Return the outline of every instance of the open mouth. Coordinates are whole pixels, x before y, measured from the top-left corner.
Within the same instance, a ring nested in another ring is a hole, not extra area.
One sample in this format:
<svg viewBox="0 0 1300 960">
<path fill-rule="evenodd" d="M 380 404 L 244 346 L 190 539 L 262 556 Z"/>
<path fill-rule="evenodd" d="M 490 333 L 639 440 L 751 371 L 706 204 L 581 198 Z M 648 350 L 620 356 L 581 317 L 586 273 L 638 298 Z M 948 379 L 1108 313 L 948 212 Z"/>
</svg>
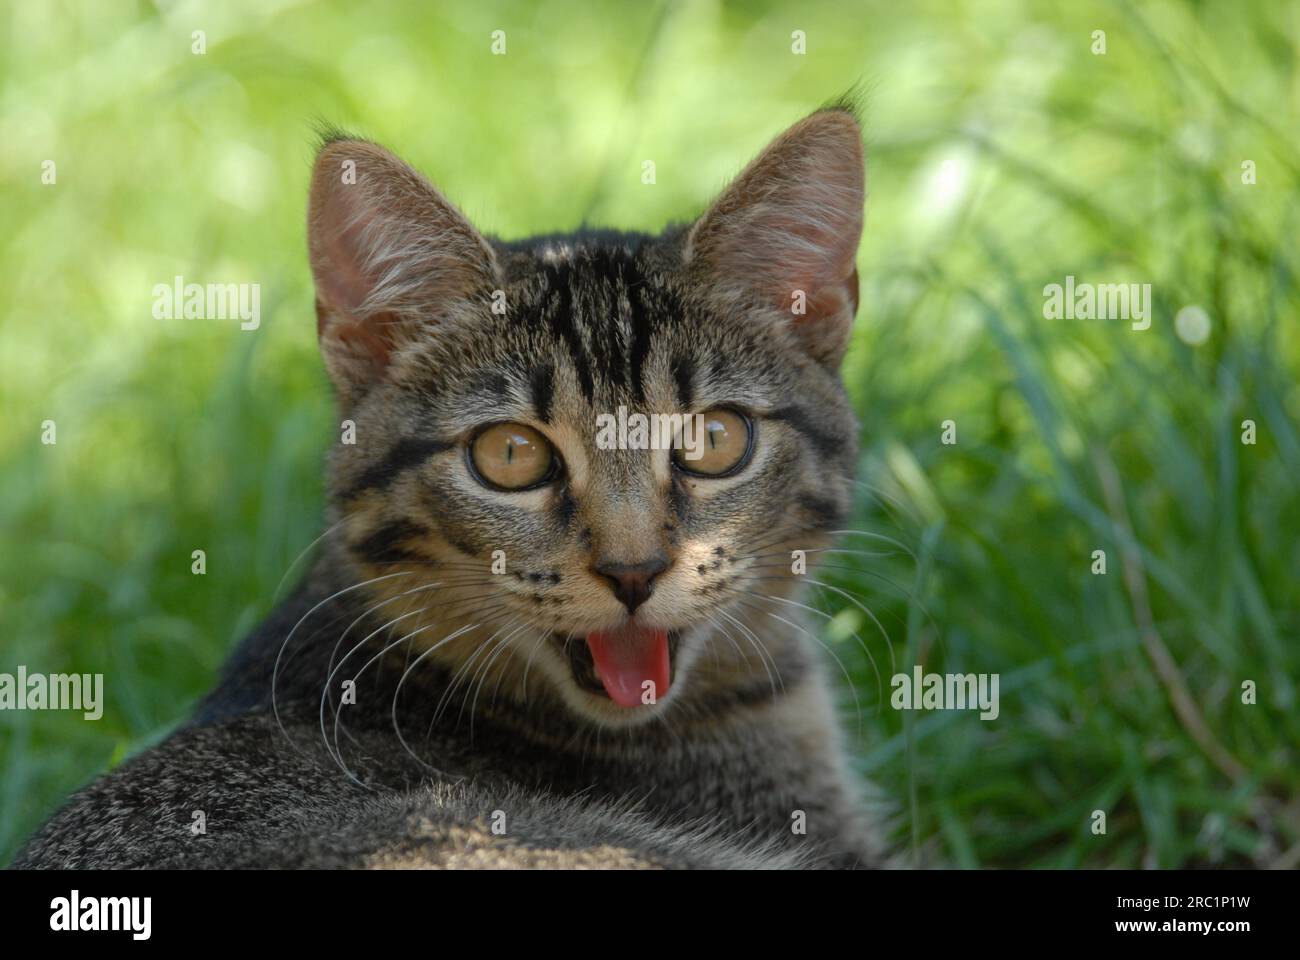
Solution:
<svg viewBox="0 0 1300 960">
<path fill-rule="evenodd" d="M 621 707 L 637 707 L 654 703 L 668 692 L 673 677 L 680 635 L 678 631 L 657 629 L 628 624 L 620 628 L 567 638 L 558 634 L 553 635 L 569 661 L 576 684 L 585 691 L 608 698 Z"/>
</svg>

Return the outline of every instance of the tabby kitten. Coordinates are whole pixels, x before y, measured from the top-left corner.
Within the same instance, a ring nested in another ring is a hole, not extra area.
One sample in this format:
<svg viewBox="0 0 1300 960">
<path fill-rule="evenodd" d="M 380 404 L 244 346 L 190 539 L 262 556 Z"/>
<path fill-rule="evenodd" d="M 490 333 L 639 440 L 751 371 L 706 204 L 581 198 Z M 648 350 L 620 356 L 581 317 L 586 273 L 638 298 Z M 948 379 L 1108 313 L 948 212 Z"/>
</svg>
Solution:
<svg viewBox="0 0 1300 960">
<path fill-rule="evenodd" d="M 816 643 L 804 618 L 791 551 L 823 547 L 848 510 L 856 454 L 855 423 L 837 373 L 857 307 L 856 253 L 863 219 L 864 175 L 860 128 L 851 110 L 836 105 L 805 118 L 774 141 L 694 224 L 652 235 L 585 231 L 508 243 L 484 237 L 423 177 L 379 145 L 331 136 L 315 160 L 308 226 L 320 350 L 356 443 L 339 443 L 329 456 L 330 526 L 311 576 L 235 653 L 194 717 L 173 736 L 81 791 L 27 843 L 19 867 L 555 866 L 778 866 L 879 864 L 881 854 L 847 768 Z M 599 415 L 628 412 L 702 414 L 702 456 L 675 449 L 609 449 L 596 441 Z"/>
</svg>

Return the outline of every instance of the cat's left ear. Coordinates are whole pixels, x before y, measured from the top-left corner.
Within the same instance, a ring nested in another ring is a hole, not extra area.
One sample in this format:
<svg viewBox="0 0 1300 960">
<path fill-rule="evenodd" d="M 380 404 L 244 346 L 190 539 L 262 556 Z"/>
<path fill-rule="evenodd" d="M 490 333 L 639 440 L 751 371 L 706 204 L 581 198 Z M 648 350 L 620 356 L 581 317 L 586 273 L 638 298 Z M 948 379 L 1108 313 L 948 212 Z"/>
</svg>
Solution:
<svg viewBox="0 0 1300 960">
<path fill-rule="evenodd" d="M 860 126 L 848 109 L 832 108 L 816 112 L 782 134 L 741 173 L 690 231 L 685 252 L 691 269 L 721 306 L 782 312 L 810 356 L 830 366 L 838 366 L 848 345 L 858 301 L 858 279 L 855 260 L 863 225 L 865 171 Z"/>
</svg>

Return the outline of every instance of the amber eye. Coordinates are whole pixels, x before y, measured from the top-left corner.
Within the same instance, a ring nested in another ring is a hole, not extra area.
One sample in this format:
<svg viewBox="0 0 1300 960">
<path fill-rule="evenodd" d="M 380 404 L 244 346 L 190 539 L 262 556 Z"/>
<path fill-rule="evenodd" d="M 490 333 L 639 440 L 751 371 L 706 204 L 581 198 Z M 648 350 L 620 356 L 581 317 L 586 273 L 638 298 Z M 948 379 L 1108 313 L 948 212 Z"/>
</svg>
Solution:
<svg viewBox="0 0 1300 960">
<path fill-rule="evenodd" d="M 697 430 L 695 436 L 685 435 L 682 445 L 673 451 L 674 461 L 684 472 L 711 477 L 725 476 L 737 471 L 747 462 L 752 451 L 752 426 L 748 418 L 731 409 L 715 408 L 702 414 L 702 430 Z"/>
<path fill-rule="evenodd" d="M 550 443 L 537 431 L 525 425 L 514 423 L 502 423 L 485 428 L 476 436 L 469 448 L 469 455 L 474 474 L 487 486 L 504 490 L 522 490 L 539 486 L 553 477 L 558 464 Z"/>
</svg>

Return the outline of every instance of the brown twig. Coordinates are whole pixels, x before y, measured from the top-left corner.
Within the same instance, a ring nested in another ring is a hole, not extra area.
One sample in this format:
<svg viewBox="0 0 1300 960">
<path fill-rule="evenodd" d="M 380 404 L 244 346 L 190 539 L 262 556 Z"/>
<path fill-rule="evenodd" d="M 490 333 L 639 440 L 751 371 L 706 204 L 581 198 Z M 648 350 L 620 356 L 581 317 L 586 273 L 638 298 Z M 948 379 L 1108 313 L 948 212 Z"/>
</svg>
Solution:
<svg viewBox="0 0 1300 960">
<path fill-rule="evenodd" d="M 1183 675 L 1155 625 L 1147 588 L 1146 573 L 1132 528 L 1118 471 L 1109 453 L 1099 446 L 1093 446 L 1092 454 L 1112 521 L 1120 534 L 1119 543 L 1123 564 L 1123 577 L 1143 647 L 1182 725 L 1204 753 L 1225 776 L 1236 782 L 1246 776 L 1247 770 L 1217 738 L 1207 725 L 1190 693 Z"/>
</svg>

